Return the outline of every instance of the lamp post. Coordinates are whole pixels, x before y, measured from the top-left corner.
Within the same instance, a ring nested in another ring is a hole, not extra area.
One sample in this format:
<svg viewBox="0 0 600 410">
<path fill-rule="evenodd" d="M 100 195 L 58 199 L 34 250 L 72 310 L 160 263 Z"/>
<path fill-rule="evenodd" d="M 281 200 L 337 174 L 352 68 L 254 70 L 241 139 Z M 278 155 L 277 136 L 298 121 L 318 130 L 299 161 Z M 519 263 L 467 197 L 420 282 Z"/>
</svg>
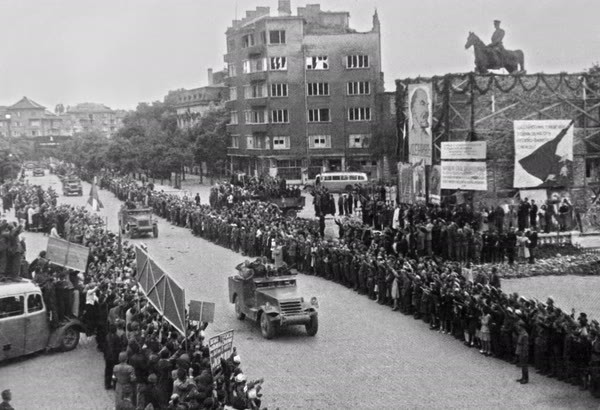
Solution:
<svg viewBox="0 0 600 410">
<path fill-rule="evenodd" d="M 11 134 L 11 114 L 5 114 L 5 118 L 7 121 L 7 134 L 8 140 L 9 152 L 12 152 L 11 139 L 12 141 Z"/>
</svg>

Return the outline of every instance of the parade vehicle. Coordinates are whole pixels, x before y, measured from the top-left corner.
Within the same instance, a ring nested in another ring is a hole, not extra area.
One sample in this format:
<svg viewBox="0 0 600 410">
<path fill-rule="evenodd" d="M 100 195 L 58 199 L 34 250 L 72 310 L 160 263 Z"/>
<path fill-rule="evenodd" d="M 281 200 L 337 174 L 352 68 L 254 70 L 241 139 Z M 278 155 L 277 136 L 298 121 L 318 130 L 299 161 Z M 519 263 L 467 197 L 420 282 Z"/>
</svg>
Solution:
<svg viewBox="0 0 600 410">
<path fill-rule="evenodd" d="M 299 196 L 297 197 L 285 197 L 271 198 L 267 199 L 267 202 L 277 205 L 277 206 L 285 216 L 292 217 L 296 217 L 298 212 L 304 208 L 305 204 L 305 196 Z"/>
<path fill-rule="evenodd" d="M 33 171 L 33 176 L 44 176 L 45 174 L 45 173 L 44 169 L 40 168 L 35 168 Z"/>
<path fill-rule="evenodd" d="M 357 185 L 363 185 L 369 182 L 367 174 L 360 172 L 330 172 L 326 173 L 318 174 L 315 179 L 314 185 L 319 187 L 319 185 L 328 189 L 332 193 L 343 193 L 352 190 Z"/>
<path fill-rule="evenodd" d="M 63 196 L 69 196 L 73 194 L 80 196 L 83 196 L 83 190 L 81 182 L 78 177 L 67 177 L 62 181 L 63 187 Z"/>
<path fill-rule="evenodd" d="M 84 331 L 84 326 L 78 319 L 70 318 L 53 327 L 49 319 L 48 311 L 43 299 L 41 289 L 34 283 L 25 279 L 0 279 L 0 362 L 41 351 L 49 351 L 53 350 L 70 351 L 76 348 L 79 342 L 80 333 Z"/>
<path fill-rule="evenodd" d="M 309 336 L 316 336 L 318 329 L 318 303 L 316 297 L 311 298 L 308 303 L 298 292 L 296 280 L 296 276 L 290 272 L 290 274 L 278 276 L 273 276 L 258 274 L 251 269 L 248 275 L 238 266 L 239 274 L 229 277 L 229 299 L 235 306 L 236 315 L 239 320 L 243 320 L 247 317 L 252 320 L 260 323 L 262 336 L 267 339 L 273 339 L 281 327 L 296 325 L 304 325 Z"/>
<path fill-rule="evenodd" d="M 119 226 L 122 234 L 127 235 L 131 238 L 140 237 L 147 235 L 152 234 L 154 238 L 158 238 L 158 231 L 157 220 L 155 219 L 151 208 L 143 208 L 127 209 L 124 205 L 119 212 L 118 216 Z"/>
</svg>

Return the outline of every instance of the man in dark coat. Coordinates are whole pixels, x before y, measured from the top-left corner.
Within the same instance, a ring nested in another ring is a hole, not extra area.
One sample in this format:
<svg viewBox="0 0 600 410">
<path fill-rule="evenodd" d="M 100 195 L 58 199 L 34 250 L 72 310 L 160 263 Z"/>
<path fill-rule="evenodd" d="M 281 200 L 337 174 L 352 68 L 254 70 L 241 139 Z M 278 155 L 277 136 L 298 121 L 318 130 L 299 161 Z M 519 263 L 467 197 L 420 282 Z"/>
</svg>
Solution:
<svg viewBox="0 0 600 410">
<path fill-rule="evenodd" d="M 527 384 L 529 380 L 528 368 L 529 352 L 529 335 L 525 328 L 525 323 L 521 320 L 517 323 L 518 329 L 518 334 L 516 350 L 515 352 L 518 360 L 518 366 L 521 367 L 522 373 L 522 378 L 515 380 L 522 384 Z"/>
</svg>

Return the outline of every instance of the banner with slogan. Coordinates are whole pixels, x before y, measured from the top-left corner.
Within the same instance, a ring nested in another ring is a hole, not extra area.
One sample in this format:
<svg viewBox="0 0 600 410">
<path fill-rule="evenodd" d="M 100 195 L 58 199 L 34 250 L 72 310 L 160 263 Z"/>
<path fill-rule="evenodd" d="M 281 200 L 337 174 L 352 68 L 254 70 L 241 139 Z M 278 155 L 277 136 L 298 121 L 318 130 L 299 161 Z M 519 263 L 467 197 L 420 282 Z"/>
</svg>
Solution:
<svg viewBox="0 0 600 410">
<path fill-rule="evenodd" d="M 87 264 L 90 250 L 88 247 L 70 242 L 59 238 L 49 237 L 46 250 L 47 254 L 46 258 L 53 264 L 61 266 L 78 271 L 85 272 L 87 268 Z"/>
<path fill-rule="evenodd" d="M 185 335 L 186 326 L 185 307 L 185 290 L 180 286 L 170 277 L 165 272 L 145 251 L 138 246 L 136 247 L 137 280 L 142 291 L 148 300 L 161 315 L 180 332 Z"/>
<path fill-rule="evenodd" d="M 227 360 L 233 351 L 233 344 L 234 330 L 230 330 L 210 338 L 209 341 L 209 348 L 211 368 L 213 375 L 221 370 L 221 359 Z"/>
<path fill-rule="evenodd" d="M 441 189 L 457 189 L 464 190 L 487 191 L 487 169 L 486 162 L 448 161 L 442 161 L 441 166 Z"/>
<path fill-rule="evenodd" d="M 441 159 L 444 160 L 481 159 L 486 159 L 486 141 L 459 141 L 457 142 L 441 142 Z"/>
<path fill-rule="evenodd" d="M 434 204 L 440 204 L 441 200 L 441 168 L 439 164 L 432 166 L 428 177 L 430 182 L 428 183 L 429 189 L 429 201 Z"/>
<path fill-rule="evenodd" d="M 413 164 L 420 163 L 424 165 L 432 165 L 432 83 L 423 83 L 421 84 L 409 84 L 408 89 L 408 133 L 409 163 Z"/>
<path fill-rule="evenodd" d="M 570 185 L 573 159 L 573 121 L 567 120 L 530 120 L 526 121 L 514 121 L 515 155 L 514 175 L 513 188 L 536 188 L 565 186 Z"/>
<path fill-rule="evenodd" d="M 411 164 L 403 163 L 400 162 L 397 164 L 398 168 L 398 197 L 399 203 L 411 204 L 414 202 L 413 193 L 413 172 Z"/>
<path fill-rule="evenodd" d="M 422 160 L 412 165 L 412 171 L 413 193 L 415 202 L 426 202 L 426 171 L 425 166 Z"/>
</svg>

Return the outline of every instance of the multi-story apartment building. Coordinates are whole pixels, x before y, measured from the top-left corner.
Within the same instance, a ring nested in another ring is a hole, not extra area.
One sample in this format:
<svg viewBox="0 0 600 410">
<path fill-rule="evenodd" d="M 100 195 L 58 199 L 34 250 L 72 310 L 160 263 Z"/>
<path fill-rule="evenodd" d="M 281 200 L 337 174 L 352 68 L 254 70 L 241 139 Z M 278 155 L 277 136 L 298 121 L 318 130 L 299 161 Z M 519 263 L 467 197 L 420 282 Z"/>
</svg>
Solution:
<svg viewBox="0 0 600 410">
<path fill-rule="evenodd" d="M 20 101 L 10 106 L 4 108 L 0 117 L 0 135 L 4 136 L 17 137 L 32 137 L 55 136 L 65 135 L 62 126 L 62 119 L 57 115 L 49 111 L 45 107 L 24 96 Z"/>
<path fill-rule="evenodd" d="M 357 32 L 349 27 L 349 13 L 322 11 L 319 4 L 297 8 L 297 15 L 292 15 L 290 0 L 279 0 L 279 15 L 271 17 L 269 7 L 258 7 L 253 11 L 248 11 L 244 19 L 234 21 L 226 33 L 227 51 L 225 58 L 228 74 L 230 123 L 227 127 L 232 139 L 228 153 L 231 159 L 231 168 L 253 174 L 278 174 L 290 179 L 301 179 L 305 170 L 311 179 L 317 173 L 328 170 L 362 170 L 373 165 L 368 147 L 377 123 L 376 95 L 384 90 L 381 68 L 380 25 L 377 13 L 373 16 L 373 26 L 370 32 Z"/>
<path fill-rule="evenodd" d="M 62 124 L 65 135 L 74 135 L 78 133 L 96 131 L 108 137 L 112 136 L 122 125 L 123 112 L 114 110 L 102 104 L 94 103 L 81 103 L 76 105 L 67 107 L 65 111 L 60 116 L 63 120 Z"/>
<path fill-rule="evenodd" d="M 168 92 L 164 99 L 165 103 L 172 103 L 176 110 L 178 128 L 188 128 L 192 127 L 199 122 L 203 115 L 208 111 L 222 106 L 224 102 L 229 99 L 229 88 L 225 85 L 226 71 L 221 71 L 214 73 L 212 69 L 208 69 L 208 86 L 191 89 L 181 89 Z"/>
</svg>

